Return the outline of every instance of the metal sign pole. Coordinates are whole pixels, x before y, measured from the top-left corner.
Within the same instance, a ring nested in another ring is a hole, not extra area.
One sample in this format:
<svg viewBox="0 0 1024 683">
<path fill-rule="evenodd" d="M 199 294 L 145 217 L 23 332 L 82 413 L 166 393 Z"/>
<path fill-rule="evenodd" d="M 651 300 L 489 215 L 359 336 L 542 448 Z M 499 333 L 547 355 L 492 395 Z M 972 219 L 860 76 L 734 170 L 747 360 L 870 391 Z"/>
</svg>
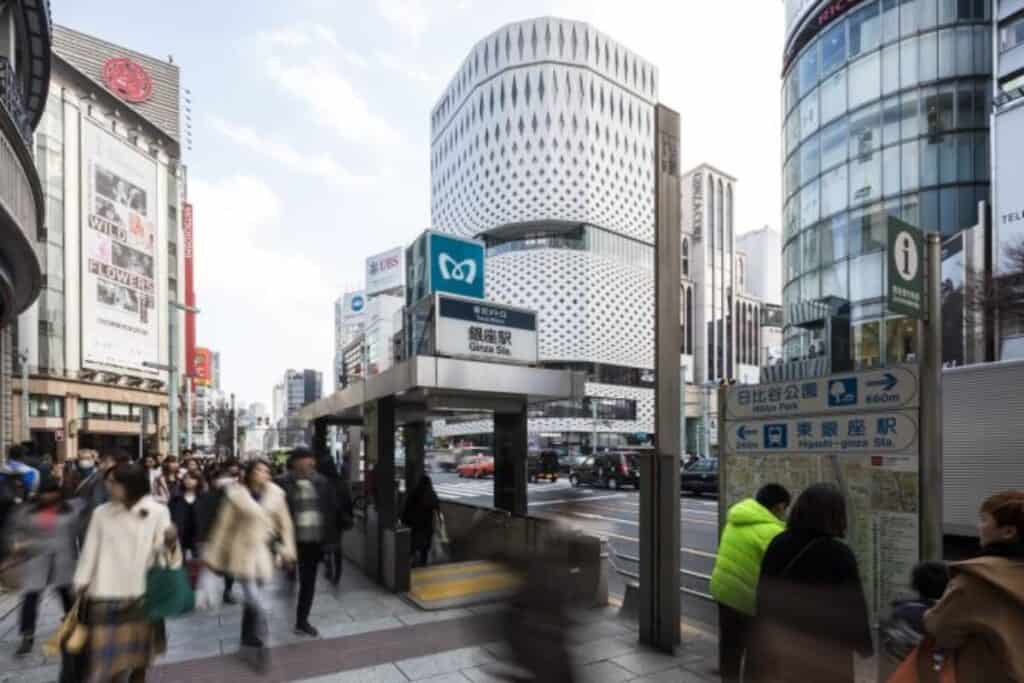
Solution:
<svg viewBox="0 0 1024 683">
<path fill-rule="evenodd" d="M 921 379 L 920 424 L 921 557 L 925 560 L 941 560 L 943 556 L 943 447 L 942 424 L 942 334 L 941 285 L 941 237 L 937 234 L 931 233 L 926 236 L 927 298 L 927 318 L 923 325 Z"/>
<path fill-rule="evenodd" d="M 639 629 L 640 642 L 666 652 L 672 652 L 681 640 L 680 615 L 680 509 L 679 505 L 680 389 L 680 246 L 679 137 L 680 133 L 679 114 L 659 104 L 656 109 L 655 160 L 656 183 L 655 316 L 655 429 L 656 439 L 654 455 L 642 459 L 639 526 L 640 556 L 640 584 Z"/>
</svg>

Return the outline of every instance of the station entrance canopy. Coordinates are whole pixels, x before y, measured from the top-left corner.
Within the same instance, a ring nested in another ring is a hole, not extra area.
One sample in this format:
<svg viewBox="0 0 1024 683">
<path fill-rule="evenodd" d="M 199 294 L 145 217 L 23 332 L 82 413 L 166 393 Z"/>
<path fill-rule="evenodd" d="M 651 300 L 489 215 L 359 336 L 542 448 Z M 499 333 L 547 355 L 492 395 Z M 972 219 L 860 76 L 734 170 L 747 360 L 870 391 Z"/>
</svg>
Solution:
<svg viewBox="0 0 1024 683">
<path fill-rule="evenodd" d="M 393 399 L 395 419 L 398 424 L 421 422 L 427 419 L 446 417 L 461 413 L 517 413 L 530 403 L 584 398 L 585 392 L 585 378 L 582 373 L 430 356 L 414 356 L 382 373 L 355 384 L 302 408 L 298 415 L 302 421 L 318 423 L 362 425 L 365 419 L 365 408 L 380 400 Z"/>
</svg>

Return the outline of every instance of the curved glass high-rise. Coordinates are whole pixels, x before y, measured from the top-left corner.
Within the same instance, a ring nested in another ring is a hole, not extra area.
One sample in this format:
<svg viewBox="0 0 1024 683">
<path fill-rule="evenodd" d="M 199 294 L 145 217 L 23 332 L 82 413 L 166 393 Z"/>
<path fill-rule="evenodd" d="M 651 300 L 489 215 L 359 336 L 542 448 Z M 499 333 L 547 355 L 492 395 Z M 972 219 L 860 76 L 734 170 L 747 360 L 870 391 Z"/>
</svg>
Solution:
<svg viewBox="0 0 1024 683">
<path fill-rule="evenodd" d="M 883 258 L 887 214 L 946 237 L 978 223 L 977 205 L 989 195 L 989 122 L 992 61 L 991 0 L 896 0 L 828 1 L 787 0 L 788 20 L 782 94 L 783 120 L 783 305 L 833 296 L 851 301 L 852 353 L 857 367 L 902 360 L 917 347 L 913 325 L 885 312 Z M 788 359 L 803 358 L 815 343 L 808 332 L 792 326 L 786 330 L 786 354 Z"/>
</svg>

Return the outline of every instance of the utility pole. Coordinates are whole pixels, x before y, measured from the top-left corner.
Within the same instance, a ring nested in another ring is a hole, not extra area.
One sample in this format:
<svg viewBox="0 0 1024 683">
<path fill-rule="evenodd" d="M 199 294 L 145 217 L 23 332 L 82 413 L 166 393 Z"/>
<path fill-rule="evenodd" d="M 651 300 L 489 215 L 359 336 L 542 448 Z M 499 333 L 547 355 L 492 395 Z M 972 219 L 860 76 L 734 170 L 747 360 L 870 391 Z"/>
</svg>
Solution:
<svg viewBox="0 0 1024 683">
<path fill-rule="evenodd" d="M 21 372 L 22 390 L 21 412 L 22 416 L 23 432 L 23 441 L 31 441 L 31 434 L 29 420 L 29 369 L 28 365 L 29 361 L 29 356 L 28 347 L 19 352 L 19 359 Z"/>
<path fill-rule="evenodd" d="M 168 364 L 144 362 L 143 366 L 149 368 L 168 372 L 168 406 L 169 456 L 178 457 L 180 444 L 178 412 L 178 373 L 180 369 L 177 364 L 178 311 L 182 311 L 197 314 L 201 311 L 197 308 L 170 301 L 168 305 Z"/>
<path fill-rule="evenodd" d="M 186 412 L 186 447 L 190 452 L 193 447 L 193 440 L 192 435 L 193 429 L 192 400 L 193 402 L 192 391 L 192 378 L 186 375 L 185 380 Z"/>
<path fill-rule="evenodd" d="M 232 459 L 237 461 L 238 450 L 237 449 L 238 432 L 237 425 L 237 421 L 236 398 L 234 392 L 230 394 L 231 403 L 232 440 Z"/>
</svg>

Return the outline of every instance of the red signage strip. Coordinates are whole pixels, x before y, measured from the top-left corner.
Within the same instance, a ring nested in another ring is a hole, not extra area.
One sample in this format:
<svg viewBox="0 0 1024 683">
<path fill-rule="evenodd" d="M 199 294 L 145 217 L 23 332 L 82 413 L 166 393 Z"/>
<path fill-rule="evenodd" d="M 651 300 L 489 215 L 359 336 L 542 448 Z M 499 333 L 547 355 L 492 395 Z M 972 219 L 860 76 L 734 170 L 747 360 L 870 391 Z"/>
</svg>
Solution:
<svg viewBox="0 0 1024 683">
<path fill-rule="evenodd" d="M 184 295 L 186 307 L 195 307 L 194 276 L 193 272 L 194 250 L 194 229 L 193 206 L 185 202 L 183 212 L 184 256 L 184 282 L 185 290 Z M 191 312 L 185 312 L 185 342 L 186 376 L 196 377 L 195 357 L 196 347 L 196 327 L 195 314 Z"/>
<path fill-rule="evenodd" d="M 810 19 L 805 22 L 804 26 L 799 32 L 784 56 L 783 75 L 789 69 L 795 56 L 825 28 L 856 6 L 861 4 L 864 0 L 833 0 L 824 4 L 822 8 Z"/>
</svg>

